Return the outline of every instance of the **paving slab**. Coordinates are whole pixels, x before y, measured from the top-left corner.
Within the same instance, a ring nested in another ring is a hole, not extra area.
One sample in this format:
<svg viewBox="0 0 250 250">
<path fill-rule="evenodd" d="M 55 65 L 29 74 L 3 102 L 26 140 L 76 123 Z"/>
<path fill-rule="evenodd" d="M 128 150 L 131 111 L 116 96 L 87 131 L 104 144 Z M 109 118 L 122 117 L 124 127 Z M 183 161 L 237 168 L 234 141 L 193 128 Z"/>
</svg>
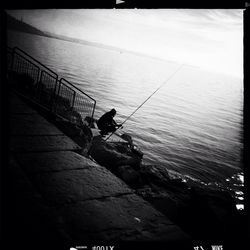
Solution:
<svg viewBox="0 0 250 250">
<path fill-rule="evenodd" d="M 47 136 L 41 135 L 43 136 L 32 136 L 29 135 L 25 136 L 14 136 L 10 137 L 10 141 L 9 145 L 10 147 L 10 151 L 17 152 L 33 152 L 46 151 L 44 152 L 53 151 L 60 151 L 73 150 L 71 151 L 81 150 L 81 147 L 74 142 L 68 137 L 64 135 Z"/>
<path fill-rule="evenodd" d="M 36 111 L 22 101 L 20 97 L 16 96 L 18 95 L 14 93 L 11 94 L 10 103 L 10 110 L 11 114 L 37 114 L 37 111 Z"/>
<path fill-rule="evenodd" d="M 28 241 L 28 237 L 33 237 L 37 240 L 50 239 L 54 237 L 73 240 L 81 242 L 85 240 L 149 240 L 184 241 L 188 239 L 187 235 L 162 214 L 140 197 L 122 181 L 105 168 L 72 151 L 80 151 L 81 147 L 51 124 L 16 96 L 12 94 L 11 103 L 11 135 L 9 143 L 11 156 L 9 181 L 11 193 L 10 198 L 13 217 L 11 221 L 11 227 L 18 225 L 13 232 L 14 237 L 19 234 Z"/>
<path fill-rule="evenodd" d="M 57 211 L 52 207 L 47 206 L 44 202 L 44 200 L 40 194 L 36 190 L 31 183 L 29 179 L 22 170 L 22 169 L 12 156 L 10 158 L 8 168 L 8 197 L 6 202 L 8 203 L 8 213 L 6 217 L 8 224 L 7 230 L 10 230 L 9 234 L 14 240 L 20 239 L 26 241 L 27 243 L 31 240 L 54 240 L 70 239 L 69 235 L 66 234 L 59 220 L 57 220 Z"/>
<path fill-rule="evenodd" d="M 17 115 L 11 115 L 10 120 L 10 129 L 11 135 L 64 135 L 63 132 L 50 123 L 44 118 L 40 115 L 35 113 L 30 114 L 29 112 L 29 114 Z"/>
<path fill-rule="evenodd" d="M 96 168 L 66 171 L 56 172 L 37 174 L 30 177 L 34 183 L 36 187 L 42 195 L 50 204 L 55 205 L 59 205 L 92 199 L 98 199 L 103 198 L 109 196 L 116 196 L 135 192 L 131 189 L 122 181 L 105 168 L 104 167 Z"/>
<path fill-rule="evenodd" d="M 33 152 L 24 154 L 22 153 L 17 153 L 16 156 L 19 162 L 26 171 L 31 174 L 36 174 L 48 172 L 57 172 L 67 170 L 81 169 L 88 168 L 101 167 L 89 159 L 78 154 L 72 151 L 56 151 L 54 152 Z"/>
<path fill-rule="evenodd" d="M 134 194 L 131 194 L 118 197 L 111 197 L 101 200 L 91 200 L 65 206 L 58 209 L 58 215 L 63 218 L 64 226 L 71 236 L 77 240 L 157 240 L 169 240 L 174 241 L 183 240 L 187 240 L 188 236 L 163 215 L 155 209 L 148 203 L 141 198 Z"/>
<path fill-rule="evenodd" d="M 41 195 L 40 195 L 36 192 L 35 191 L 33 186 L 30 181 L 28 177 L 22 170 L 22 169 L 16 160 L 13 156 L 10 156 L 9 160 L 8 169 L 9 176 L 10 176 L 8 181 L 10 182 L 9 185 L 8 189 L 11 190 L 15 191 L 15 188 L 19 187 L 18 188 L 18 193 L 21 194 L 20 197 L 25 200 L 28 196 L 28 199 L 36 200 L 40 202 L 42 199 Z"/>
</svg>

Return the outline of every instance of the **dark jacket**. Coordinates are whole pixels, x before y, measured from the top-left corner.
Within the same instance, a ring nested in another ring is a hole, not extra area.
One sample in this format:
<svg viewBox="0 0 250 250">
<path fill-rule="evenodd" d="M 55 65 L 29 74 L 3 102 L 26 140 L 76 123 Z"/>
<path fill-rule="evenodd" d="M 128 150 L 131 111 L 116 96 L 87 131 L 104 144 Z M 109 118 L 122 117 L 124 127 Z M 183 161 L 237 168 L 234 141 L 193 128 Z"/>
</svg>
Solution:
<svg viewBox="0 0 250 250">
<path fill-rule="evenodd" d="M 98 121 L 97 123 L 98 127 L 98 128 L 102 129 L 103 127 L 110 126 L 116 126 L 117 124 L 113 119 L 113 115 L 111 111 L 108 112 L 101 116 L 101 117 Z"/>
</svg>

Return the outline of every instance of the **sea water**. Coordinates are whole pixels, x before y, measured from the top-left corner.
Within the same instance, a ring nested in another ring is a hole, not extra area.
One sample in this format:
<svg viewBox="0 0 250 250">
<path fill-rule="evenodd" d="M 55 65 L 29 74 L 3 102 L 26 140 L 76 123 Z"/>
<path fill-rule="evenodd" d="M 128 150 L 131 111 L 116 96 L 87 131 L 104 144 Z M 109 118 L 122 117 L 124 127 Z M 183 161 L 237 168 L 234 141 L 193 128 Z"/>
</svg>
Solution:
<svg viewBox="0 0 250 250">
<path fill-rule="evenodd" d="M 92 97 L 97 101 L 95 115 L 97 119 L 105 112 L 113 108 L 117 109 L 116 122 L 121 123 L 160 86 L 162 86 L 124 125 L 123 131 L 131 135 L 134 141 L 144 153 L 143 160 L 145 164 L 153 164 L 165 166 L 172 175 L 181 177 L 185 181 L 192 181 L 201 184 L 221 187 L 233 192 L 238 200 L 239 205 L 244 197 L 241 188 L 243 184 L 243 176 L 242 155 L 243 145 L 242 141 L 243 133 L 243 83 L 242 79 L 203 70 L 199 68 L 184 65 L 180 68 L 180 64 L 138 55 L 121 50 L 113 50 L 70 42 L 31 34 L 8 31 L 8 46 L 12 47 L 17 46 L 56 72 L 59 77 L 63 77 Z M 172 78 L 168 80 L 177 69 L 178 71 Z"/>
</svg>

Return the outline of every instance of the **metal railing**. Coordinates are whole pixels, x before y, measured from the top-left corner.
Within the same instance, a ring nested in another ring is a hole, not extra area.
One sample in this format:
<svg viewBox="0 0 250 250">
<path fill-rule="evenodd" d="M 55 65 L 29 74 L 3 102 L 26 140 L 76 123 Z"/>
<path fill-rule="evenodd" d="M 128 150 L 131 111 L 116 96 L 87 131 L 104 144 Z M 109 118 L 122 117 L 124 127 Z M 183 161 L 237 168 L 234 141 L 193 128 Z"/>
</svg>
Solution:
<svg viewBox="0 0 250 250">
<path fill-rule="evenodd" d="M 78 125 L 82 125 L 83 121 L 86 117 L 90 117 L 92 122 L 96 105 L 96 101 L 91 97 L 65 79 L 59 77 L 56 73 L 40 62 L 19 48 L 15 47 L 13 49 L 9 48 L 7 50 L 8 68 L 9 78 L 15 90 L 21 93 L 33 101 L 38 103 L 48 110 Z"/>
</svg>

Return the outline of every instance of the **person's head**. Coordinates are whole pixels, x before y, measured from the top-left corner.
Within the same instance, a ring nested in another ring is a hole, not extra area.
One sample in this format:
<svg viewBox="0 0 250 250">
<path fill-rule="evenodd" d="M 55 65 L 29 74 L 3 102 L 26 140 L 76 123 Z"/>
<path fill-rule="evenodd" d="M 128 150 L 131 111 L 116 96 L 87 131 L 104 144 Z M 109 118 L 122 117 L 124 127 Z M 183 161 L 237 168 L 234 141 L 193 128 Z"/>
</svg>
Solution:
<svg viewBox="0 0 250 250">
<path fill-rule="evenodd" d="M 116 115 L 116 110 L 113 108 L 114 109 L 110 109 L 112 110 L 110 111 L 113 117 L 114 116 Z"/>
</svg>

